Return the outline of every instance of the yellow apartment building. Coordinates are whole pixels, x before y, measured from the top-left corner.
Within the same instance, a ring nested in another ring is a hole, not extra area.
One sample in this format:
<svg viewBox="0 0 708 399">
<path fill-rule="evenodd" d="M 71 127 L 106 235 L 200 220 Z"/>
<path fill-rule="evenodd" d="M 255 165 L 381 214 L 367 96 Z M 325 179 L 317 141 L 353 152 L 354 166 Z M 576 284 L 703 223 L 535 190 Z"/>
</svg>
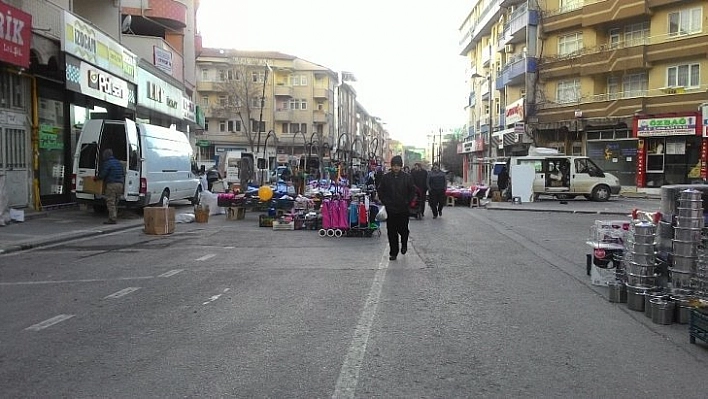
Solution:
<svg viewBox="0 0 708 399">
<path fill-rule="evenodd" d="M 523 134 L 510 148 L 502 136 L 501 155 L 513 155 L 516 143 L 526 143 L 555 148 L 567 154 L 588 155 L 604 169 L 619 176 L 623 186 L 649 192 L 667 184 L 701 182 L 706 179 L 707 146 L 705 142 L 708 95 L 708 3 L 702 0 L 565 0 L 532 1 L 491 0 L 478 2 L 460 29 L 462 53 L 470 59 L 470 138 L 465 144 L 473 161 L 488 147 L 476 128 L 484 125 L 487 107 L 492 109 L 492 119 L 498 118 L 502 122 L 492 124 L 492 135 L 510 127 L 509 117 L 523 113 L 514 127 Z M 519 91 L 498 78 L 509 65 L 508 53 L 518 57 L 518 45 L 507 47 L 515 38 L 513 32 L 525 31 L 512 23 L 515 17 L 526 22 L 525 45 L 520 56 L 525 58 L 525 90 Z M 483 94 L 479 81 L 491 75 L 492 96 L 487 105 L 478 103 Z M 524 8 L 527 17 L 519 17 L 519 11 Z M 515 112 L 511 104 L 521 105 Z"/>
</svg>

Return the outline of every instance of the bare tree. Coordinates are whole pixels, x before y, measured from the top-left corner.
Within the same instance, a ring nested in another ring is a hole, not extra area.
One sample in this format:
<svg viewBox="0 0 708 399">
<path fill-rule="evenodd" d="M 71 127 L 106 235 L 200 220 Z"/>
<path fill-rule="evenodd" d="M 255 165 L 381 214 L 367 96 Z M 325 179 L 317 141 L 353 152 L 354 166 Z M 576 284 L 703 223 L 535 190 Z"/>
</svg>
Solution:
<svg viewBox="0 0 708 399">
<path fill-rule="evenodd" d="M 219 117 L 227 119 L 236 119 L 241 121 L 241 132 L 247 140 L 252 152 L 254 153 L 259 131 L 263 132 L 265 122 L 262 121 L 262 114 L 265 101 L 264 94 L 265 81 L 267 77 L 265 69 L 259 65 L 249 65 L 235 61 L 227 69 L 219 70 L 219 81 L 216 88 L 222 94 L 216 103 L 212 108 Z"/>
</svg>

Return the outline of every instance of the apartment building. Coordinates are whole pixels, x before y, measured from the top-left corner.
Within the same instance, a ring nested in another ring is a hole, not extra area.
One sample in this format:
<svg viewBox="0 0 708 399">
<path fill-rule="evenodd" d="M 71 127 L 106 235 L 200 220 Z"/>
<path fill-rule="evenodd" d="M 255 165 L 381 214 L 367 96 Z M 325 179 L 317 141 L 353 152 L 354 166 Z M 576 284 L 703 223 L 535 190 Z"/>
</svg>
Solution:
<svg viewBox="0 0 708 399">
<path fill-rule="evenodd" d="M 506 119 L 523 111 L 517 118 L 524 123 L 524 133 L 519 141 L 557 149 L 564 153 L 587 155 L 606 170 L 619 176 L 623 185 L 647 192 L 656 191 L 663 185 L 705 181 L 707 153 L 704 141 L 708 82 L 708 22 L 708 3 L 698 0 L 563 0 L 533 1 L 493 0 L 479 2 L 461 28 L 463 52 L 470 60 L 471 75 L 488 71 L 484 61 L 505 58 L 508 50 L 514 55 L 519 46 L 499 48 L 501 43 L 515 44 L 506 33 L 522 8 L 526 7 L 525 30 L 525 46 L 521 53 L 526 90 L 517 98 L 503 82 L 495 81 L 492 90 L 501 103 L 493 102 L 493 114 Z M 480 91 L 471 86 L 470 119 L 471 137 L 478 137 L 476 127 L 481 121 L 477 116 L 485 110 L 473 101 Z M 486 56 L 486 45 L 501 36 L 502 42 Z M 465 143 L 468 150 L 479 150 L 479 143 Z M 500 23 L 505 22 L 504 34 L 499 35 Z M 491 22 L 483 26 L 485 15 Z M 511 108 L 522 103 L 517 112 Z M 509 66 L 500 66 L 502 73 Z"/>
<path fill-rule="evenodd" d="M 172 123 L 185 130 L 197 127 L 194 104 L 192 100 L 194 76 L 194 46 L 197 41 L 195 15 L 199 4 L 198 0 L 32 0 L 3 0 L 0 4 L 0 11 L 13 31 L 1 38 L 0 65 L 0 169 L 10 206 L 40 209 L 72 202 L 71 165 L 77 138 L 84 121 L 90 118 L 130 118 L 168 126 Z"/>
</svg>

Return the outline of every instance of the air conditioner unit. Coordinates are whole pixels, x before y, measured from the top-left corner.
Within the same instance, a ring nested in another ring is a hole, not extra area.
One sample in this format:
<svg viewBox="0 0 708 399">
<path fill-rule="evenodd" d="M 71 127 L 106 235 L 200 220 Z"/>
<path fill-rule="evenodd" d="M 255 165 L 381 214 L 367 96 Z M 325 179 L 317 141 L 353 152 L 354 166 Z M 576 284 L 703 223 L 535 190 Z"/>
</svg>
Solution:
<svg viewBox="0 0 708 399">
<path fill-rule="evenodd" d="M 504 46 L 504 49 L 505 53 L 513 53 L 514 51 L 514 45 L 512 44 L 508 44 Z"/>
</svg>

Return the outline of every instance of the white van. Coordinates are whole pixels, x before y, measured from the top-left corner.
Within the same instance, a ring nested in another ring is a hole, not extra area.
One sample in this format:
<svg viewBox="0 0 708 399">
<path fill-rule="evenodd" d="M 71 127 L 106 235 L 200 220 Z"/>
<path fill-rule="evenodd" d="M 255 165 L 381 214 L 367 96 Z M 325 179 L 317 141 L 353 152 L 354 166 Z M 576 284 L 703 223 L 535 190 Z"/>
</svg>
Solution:
<svg viewBox="0 0 708 399">
<path fill-rule="evenodd" d="M 541 195 L 553 195 L 560 199 L 572 199 L 579 195 L 585 196 L 588 200 L 601 201 L 608 201 L 612 195 L 619 195 L 621 188 L 619 180 L 616 176 L 605 172 L 589 158 L 585 156 L 570 156 L 561 154 L 557 152 L 550 154 L 546 151 L 536 152 L 530 149 L 530 155 L 511 158 L 512 165 L 531 165 L 536 173 L 533 182 L 533 195 L 535 200 Z M 513 183 L 514 179 L 513 173 L 511 177 Z"/>
<path fill-rule="evenodd" d="M 110 148 L 115 156 L 124 166 L 126 171 L 124 189 L 120 205 L 138 208 L 161 203 L 166 200 L 175 200 L 188 199 L 194 204 L 199 203 L 203 188 L 192 166 L 192 148 L 185 134 L 175 129 L 135 122 L 131 120 L 111 120 L 98 119 L 86 121 L 78 140 L 73 164 L 72 185 L 77 202 L 102 207 L 105 201 L 101 196 L 84 191 L 83 182 L 85 177 L 91 178 L 98 174 L 103 150 Z"/>
</svg>

